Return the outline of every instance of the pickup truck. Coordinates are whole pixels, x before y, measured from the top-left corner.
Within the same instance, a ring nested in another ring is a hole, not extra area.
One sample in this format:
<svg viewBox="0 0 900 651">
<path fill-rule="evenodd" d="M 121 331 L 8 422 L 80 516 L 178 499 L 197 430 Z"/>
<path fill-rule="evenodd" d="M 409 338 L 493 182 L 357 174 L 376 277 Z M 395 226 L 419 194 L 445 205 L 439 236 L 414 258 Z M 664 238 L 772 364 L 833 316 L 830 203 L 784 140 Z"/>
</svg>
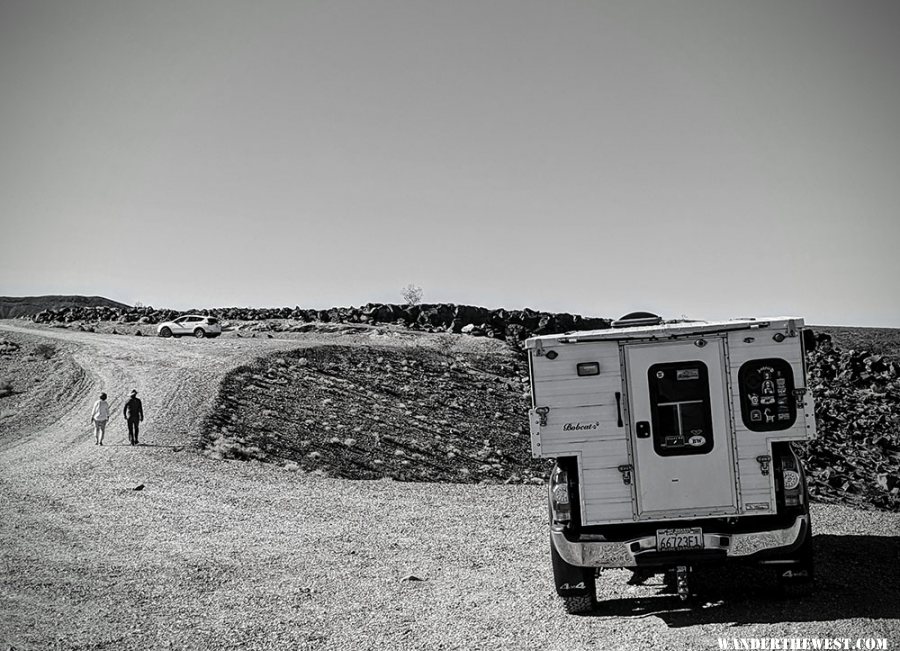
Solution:
<svg viewBox="0 0 900 651">
<path fill-rule="evenodd" d="M 609 329 L 540 336 L 527 340 L 532 404 L 529 414 L 532 456 L 552 460 L 549 488 L 550 552 L 556 590 L 569 613 L 581 613 L 598 608 L 597 578 L 603 568 L 630 568 L 637 573 L 665 573 L 682 600 L 691 596 L 690 573 L 695 566 L 731 562 L 753 563 L 774 569 L 780 585 L 788 593 L 809 591 L 813 578 L 812 534 L 804 469 L 790 443 L 816 437 L 813 398 L 807 390 L 805 350 L 816 341 L 800 317 L 746 318 L 723 321 L 665 321 L 644 311 L 618 319 Z"/>
</svg>

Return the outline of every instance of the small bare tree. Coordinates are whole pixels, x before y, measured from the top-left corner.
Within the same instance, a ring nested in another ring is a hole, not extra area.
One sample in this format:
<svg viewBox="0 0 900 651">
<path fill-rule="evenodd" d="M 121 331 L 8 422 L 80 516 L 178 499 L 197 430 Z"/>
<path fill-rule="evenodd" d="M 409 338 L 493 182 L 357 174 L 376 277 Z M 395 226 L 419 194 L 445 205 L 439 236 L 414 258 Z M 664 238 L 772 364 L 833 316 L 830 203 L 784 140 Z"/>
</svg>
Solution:
<svg viewBox="0 0 900 651">
<path fill-rule="evenodd" d="M 422 301 L 423 291 L 420 287 L 410 284 L 401 290 L 401 295 L 406 305 L 411 306 L 417 305 Z"/>
</svg>

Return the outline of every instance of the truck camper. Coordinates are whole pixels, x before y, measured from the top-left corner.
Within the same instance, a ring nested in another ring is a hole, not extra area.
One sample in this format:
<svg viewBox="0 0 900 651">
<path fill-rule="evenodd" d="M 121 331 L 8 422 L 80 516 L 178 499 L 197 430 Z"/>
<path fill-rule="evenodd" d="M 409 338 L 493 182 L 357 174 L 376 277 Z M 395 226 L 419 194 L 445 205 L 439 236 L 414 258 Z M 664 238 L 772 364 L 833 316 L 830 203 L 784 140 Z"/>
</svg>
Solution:
<svg viewBox="0 0 900 651">
<path fill-rule="evenodd" d="M 603 568 L 629 568 L 640 573 L 665 572 L 682 600 L 691 595 L 690 576 L 693 567 L 710 563 L 749 562 L 773 568 L 784 591 L 805 593 L 813 580 L 812 535 L 804 470 L 790 443 L 816 437 L 813 400 L 807 389 L 805 352 L 815 340 L 798 317 L 746 318 L 724 321 L 664 321 L 656 315 L 639 311 L 615 321 L 609 329 L 540 336 L 527 340 L 532 404 L 529 414 L 532 456 L 552 460 L 549 493 L 551 559 L 557 592 L 569 613 L 587 612 L 598 607 L 596 578 Z"/>
</svg>

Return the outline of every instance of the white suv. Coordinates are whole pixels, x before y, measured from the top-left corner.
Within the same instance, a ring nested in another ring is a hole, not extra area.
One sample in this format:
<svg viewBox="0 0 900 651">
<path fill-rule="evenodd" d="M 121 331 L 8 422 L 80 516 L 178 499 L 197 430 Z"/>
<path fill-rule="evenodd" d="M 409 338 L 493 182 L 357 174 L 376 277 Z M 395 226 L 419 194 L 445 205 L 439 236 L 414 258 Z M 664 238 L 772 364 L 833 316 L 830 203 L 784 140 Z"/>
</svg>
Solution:
<svg viewBox="0 0 900 651">
<path fill-rule="evenodd" d="M 216 318 L 199 315 L 184 315 L 172 321 L 164 322 L 158 325 L 157 330 L 158 336 L 163 337 L 178 337 L 182 335 L 190 335 L 199 338 L 220 336 L 222 330 L 221 326 Z"/>
</svg>

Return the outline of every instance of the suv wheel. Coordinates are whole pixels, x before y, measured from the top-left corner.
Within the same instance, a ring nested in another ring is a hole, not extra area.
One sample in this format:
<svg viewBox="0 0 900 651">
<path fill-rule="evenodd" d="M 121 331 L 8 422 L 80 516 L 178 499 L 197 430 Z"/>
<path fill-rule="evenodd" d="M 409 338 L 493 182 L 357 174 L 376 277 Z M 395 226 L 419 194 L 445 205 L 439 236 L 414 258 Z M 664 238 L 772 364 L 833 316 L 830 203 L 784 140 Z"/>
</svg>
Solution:
<svg viewBox="0 0 900 651">
<path fill-rule="evenodd" d="M 159 336 L 165 338 L 171 337 L 172 336 L 172 332 L 170 328 L 168 327 L 163 327 L 159 332 Z"/>
<path fill-rule="evenodd" d="M 194 336 L 199 339 L 201 339 L 205 337 L 205 332 L 202 328 L 198 328 L 194 330 Z"/>
</svg>

